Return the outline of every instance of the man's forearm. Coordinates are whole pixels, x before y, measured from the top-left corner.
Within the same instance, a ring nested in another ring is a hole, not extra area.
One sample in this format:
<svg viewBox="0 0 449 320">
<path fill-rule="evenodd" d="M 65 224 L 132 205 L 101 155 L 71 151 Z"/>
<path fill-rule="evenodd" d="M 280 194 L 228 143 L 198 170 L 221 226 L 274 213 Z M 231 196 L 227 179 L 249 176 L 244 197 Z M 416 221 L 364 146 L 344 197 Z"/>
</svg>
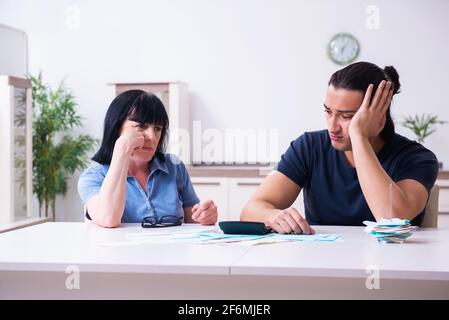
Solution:
<svg viewBox="0 0 449 320">
<path fill-rule="evenodd" d="M 397 218 L 406 219 L 410 218 L 410 212 L 407 212 L 407 203 L 405 195 L 399 186 L 390 178 L 381 165 L 368 139 L 363 137 L 351 137 L 353 156 L 359 182 L 363 193 L 369 207 L 376 220 L 383 218 Z M 391 213 L 390 210 L 390 183 L 391 185 Z"/>
<path fill-rule="evenodd" d="M 271 204 L 265 201 L 261 200 L 251 200 L 246 204 L 241 213 L 240 217 L 242 221 L 251 221 L 262 222 L 266 225 L 268 225 L 268 220 L 272 214 L 275 207 Z"/>
</svg>

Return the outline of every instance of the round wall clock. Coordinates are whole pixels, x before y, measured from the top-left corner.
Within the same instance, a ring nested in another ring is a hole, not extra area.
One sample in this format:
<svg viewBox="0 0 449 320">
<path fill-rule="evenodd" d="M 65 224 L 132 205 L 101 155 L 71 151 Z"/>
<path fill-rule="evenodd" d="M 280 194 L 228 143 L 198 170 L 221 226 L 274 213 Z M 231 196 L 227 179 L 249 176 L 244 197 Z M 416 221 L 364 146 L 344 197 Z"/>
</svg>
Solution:
<svg viewBox="0 0 449 320">
<path fill-rule="evenodd" d="M 340 65 L 348 64 L 352 62 L 356 59 L 358 55 L 360 50 L 360 46 L 358 41 L 355 37 L 350 34 L 346 33 L 338 33 L 331 39 L 328 45 L 328 54 L 331 60 Z"/>
</svg>

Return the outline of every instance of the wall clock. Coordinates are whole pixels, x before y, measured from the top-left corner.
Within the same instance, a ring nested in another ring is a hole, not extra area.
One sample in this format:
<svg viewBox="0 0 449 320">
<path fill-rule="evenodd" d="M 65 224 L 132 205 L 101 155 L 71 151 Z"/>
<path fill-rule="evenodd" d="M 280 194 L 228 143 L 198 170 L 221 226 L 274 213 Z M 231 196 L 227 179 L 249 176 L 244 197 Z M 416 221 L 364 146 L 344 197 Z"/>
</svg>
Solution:
<svg viewBox="0 0 449 320">
<path fill-rule="evenodd" d="M 338 33 L 329 41 L 328 48 L 328 54 L 331 60 L 340 65 L 345 65 L 350 63 L 354 61 L 359 55 L 360 47 L 358 40 L 350 34 L 346 33 Z"/>
</svg>

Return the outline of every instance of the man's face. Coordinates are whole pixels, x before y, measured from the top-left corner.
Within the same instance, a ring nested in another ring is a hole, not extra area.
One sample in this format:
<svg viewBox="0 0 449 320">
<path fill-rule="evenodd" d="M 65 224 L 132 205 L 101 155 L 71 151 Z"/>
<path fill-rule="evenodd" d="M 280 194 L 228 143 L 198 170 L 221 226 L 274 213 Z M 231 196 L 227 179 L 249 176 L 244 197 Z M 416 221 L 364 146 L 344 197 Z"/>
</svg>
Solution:
<svg viewBox="0 0 449 320">
<path fill-rule="evenodd" d="M 328 88 L 324 104 L 325 111 L 329 136 L 333 147 L 340 151 L 348 151 L 352 149 L 351 143 L 348 131 L 350 122 L 353 116 L 360 107 L 363 100 L 363 95 L 361 91 L 342 89 L 336 89 L 331 84 Z"/>
</svg>

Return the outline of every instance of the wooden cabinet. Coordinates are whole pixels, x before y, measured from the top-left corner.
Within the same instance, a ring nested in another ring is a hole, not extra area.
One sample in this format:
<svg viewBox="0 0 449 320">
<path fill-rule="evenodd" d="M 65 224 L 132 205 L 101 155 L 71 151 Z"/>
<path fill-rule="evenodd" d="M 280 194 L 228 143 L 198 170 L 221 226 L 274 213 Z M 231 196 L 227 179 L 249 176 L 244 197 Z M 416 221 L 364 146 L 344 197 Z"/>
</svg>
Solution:
<svg viewBox="0 0 449 320">
<path fill-rule="evenodd" d="M 118 95 L 125 91 L 133 89 L 139 89 L 147 92 L 151 92 L 159 98 L 165 106 L 168 116 L 170 125 L 169 132 L 169 139 L 167 152 L 175 154 L 186 164 L 191 164 L 191 141 L 190 132 L 191 128 L 190 123 L 190 116 L 188 92 L 188 87 L 186 83 L 180 82 L 128 82 L 126 83 L 112 83 L 115 87 L 115 94 Z"/>
</svg>

